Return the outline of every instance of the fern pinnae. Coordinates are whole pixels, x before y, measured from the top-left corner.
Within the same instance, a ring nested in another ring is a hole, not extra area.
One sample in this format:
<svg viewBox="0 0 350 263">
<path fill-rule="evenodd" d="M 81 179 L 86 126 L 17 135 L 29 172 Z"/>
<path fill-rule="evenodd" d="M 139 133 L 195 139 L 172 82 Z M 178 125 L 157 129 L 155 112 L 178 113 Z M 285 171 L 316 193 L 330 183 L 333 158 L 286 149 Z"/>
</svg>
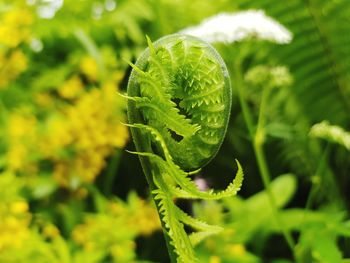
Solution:
<svg viewBox="0 0 350 263">
<path fill-rule="evenodd" d="M 174 251 L 178 256 L 178 262 L 189 263 L 193 263 L 197 261 L 189 238 L 183 229 L 183 225 L 178 219 L 178 211 L 169 194 L 167 185 L 161 177 L 154 177 L 155 183 L 159 188 L 151 193 L 155 194 L 154 199 L 159 201 L 158 205 L 159 211 L 162 215 L 162 219 L 165 224 L 165 230 L 171 239 L 171 243 L 175 249 Z"/>
<path fill-rule="evenodd" d="M 170 154 L 168 150 L 165 142 L 159 132 L 155 129 L 149 126 L 141 124 L 127 125 L 131 127 L 147 130 L 151 133 L 155 140 L 160 144 L 164 154 L 165 160 L 159 156 L 153 153 L 149 153 L 133 152 L 139 155 L 146 156 L 150 157 L 157 165 L 163 168 L 166 173 L 170 173 L 171 176 L 177 184 L 181 187 L 181 191 L 179 191 L 174 188 L 172 190 L 175 196 L 185 198 L 190 198 L 195 199 L 200 198 L 208 200 L 218 199 L 231 196 L 235 194 L 239 191 L 242 184 L 243 178 L 243 170 L 237 159 L 236 161 L 238 169 L 237 173 L 233 181 L 225 190 L 215 193 L 211 190 L 204 192 L 200 191 L 197 187 L 193 181 L 188 178 L 189 173 L 182 171 L 181 168 L 174 163 Z"/>
<path fill-rule="evenodd" d="M 243 178 L 243 172 L 241 167 L 239 163 L 237 162 L 239 169 L 234 180 L 230 183 L 226 189 L 215 193 L 213 189 L 206 191 L 200 191 L 197 187 L 195 183 L 188 177 L 188 173 L 183 171 L 173 163 L 170 159 L 167 161 L 164 160 L 159 156 L 155 154 L 146 152 L 133 152 L 129 151 L 129 153 L 137 154 L 141 156 L 146 156 L 150 158 L 154 164 L 161 168 L 167 174 L 172 178 L 179 187 L 175 187 L 169 186 L 169 190 L 175 197 L 179 198 L 194 199 L 215 200 L 235 195 L 240 189 L 242 184 Z"/>
<path fill-rule="evenodd" d="M 190 216 L 175 205 L 174 198 L 202 199 L 207 200 L 218 199 L 235 195 L 242 185 L 243 171 L 237 160 L 238 170 L 236 176 L 226 189 L 218 192 L 212 190 L 200 191 L 190 176 L 197 172 L 215 156 L 223 140 L 227 128 L 231 105 L 231 89 L 227 69 L 219 54 L 208 44 L 199 39 L 184 35 L 177 34 L 161 38 L 153 44 L 147 36 L 148 47 L 135 64 L 129 63 L 133 69 L 128 84 L 128 95 L 123 96 L 128 99 L 128 116 L 133 139 L 137 150 L 131 153 L 139 155 L 141 163 L 159 212 L 165 234 L 170 256 L 172 262 L 197 262 L 194 251 L 193 246 L 209 235 L 220 232 L 222 228 L 218 226 L 212 226 Z M 195 232 L 189 235 L 185 232 L 184 225 L 192 227 Z"/>
</svg>

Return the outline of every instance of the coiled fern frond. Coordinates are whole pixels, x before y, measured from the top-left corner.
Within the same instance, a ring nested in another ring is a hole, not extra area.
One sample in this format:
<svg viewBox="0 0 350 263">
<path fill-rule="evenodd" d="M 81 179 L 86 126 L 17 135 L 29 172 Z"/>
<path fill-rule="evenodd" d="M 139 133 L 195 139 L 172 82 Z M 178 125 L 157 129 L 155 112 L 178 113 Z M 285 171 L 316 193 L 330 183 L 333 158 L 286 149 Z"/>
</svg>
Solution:
<svg viewBox="0 0 350 263">
<path fill-rule="evenodd" d="M 218 53 L 208 44 L 196 38 L 179 34 L 175 34 L 161 39 L 153 44 L 148 38 L 148 47 L 135 64 L 130 64 L 133 68 L 128 85 L 128 114 L 130 126 L 133 138 L 141 163 L 159 211 L 165 233 L 171 259 L 178 262 L 196 262 L 193 246 L 209 235 L 221 231 L 221 226 L 211 226 L 190 216 L 174 204 L 174 198 L 200 199 L 217 199 L 235 195 L 242 185 L 243 173 L 241 166 L 237 161 L 238 171 L 236 177 L 225 190 L 217 192 L 213 190 L 200 191 L 190 176 L 198 171 L 214 157 L 222 143 L 227 127 L 230 113 L 231 101 L 231 89 L 228 73 L 225 65 Z M 193 229 L 193 233 L 188 236 L 183 225 L 188 225 Z"/>
</svg>

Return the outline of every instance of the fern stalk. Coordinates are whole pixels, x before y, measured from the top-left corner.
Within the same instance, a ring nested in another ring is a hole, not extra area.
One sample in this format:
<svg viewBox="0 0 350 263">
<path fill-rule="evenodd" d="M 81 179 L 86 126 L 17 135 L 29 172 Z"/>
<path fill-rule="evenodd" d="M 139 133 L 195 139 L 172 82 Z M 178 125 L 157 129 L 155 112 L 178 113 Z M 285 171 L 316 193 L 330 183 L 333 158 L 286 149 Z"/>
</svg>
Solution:
<svg viewBox="0 0 350 263">
<path fill-rule="evenodd" d="M 154 167 L 152 166 L 147 158 L 139 156 L 140 162 L 147 181 L 150 191 L 152 194 L 152 198 L 156 205 L 157 210 L 159 215 L 161 214 L 160 207 L 160 201 L 155 198 L 156 194 L 154 194 L 154 192 L 157 188 L 155 184 L 154 183 L 153 178 L 152 171 L 154 171 Z M 177 255 L 176 255 L 174 246 L 171 244 L 171 240 L 169 236 L 168 234 L 167 236 L 166 228 L 164 220 L 160 220 L 168 252 L 170 261 L 172 263 L 176 263 L 177 261 Z"/>
</svg>

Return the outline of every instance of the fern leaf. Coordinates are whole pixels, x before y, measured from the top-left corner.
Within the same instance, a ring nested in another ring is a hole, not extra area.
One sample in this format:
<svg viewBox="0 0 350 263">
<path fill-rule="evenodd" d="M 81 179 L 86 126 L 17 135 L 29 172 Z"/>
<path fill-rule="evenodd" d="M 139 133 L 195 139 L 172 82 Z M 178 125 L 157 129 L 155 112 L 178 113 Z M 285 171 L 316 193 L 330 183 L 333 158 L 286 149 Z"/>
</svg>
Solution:
<svg viewBox="0 0 350 263">
<path fill-rule="evenodd" d="M 167 233 L 171 240 L 171 242 L 175 249 L 175 252 L 178 256 L 178 262 L 189 263 L 193 263 L 197 262 L 190 240 L 185 231 L 182 223 L 177 220 L 178 216 L 178 210 L 174 204 L 170 195 L 166 192 L 167 186 L 161 177 L 154 176 L 154 181 L 158 187 L 158 189 L 151 192 L 155 195 L 154 199 L 158 201 L 159 210 L 162 216 L 162 219 L 165 225 Z"/>
</svg>

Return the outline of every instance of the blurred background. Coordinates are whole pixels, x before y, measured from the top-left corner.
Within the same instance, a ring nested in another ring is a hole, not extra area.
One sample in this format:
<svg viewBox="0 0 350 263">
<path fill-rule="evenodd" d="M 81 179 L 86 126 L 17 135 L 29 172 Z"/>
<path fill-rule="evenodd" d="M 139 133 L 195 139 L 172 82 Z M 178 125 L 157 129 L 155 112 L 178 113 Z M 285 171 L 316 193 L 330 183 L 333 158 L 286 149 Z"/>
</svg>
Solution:
<svg viewBox="0 0 350 263">
<path fill-rule="evenodd" d="M 350 1 L 346 0 L 191 0 L 78 0 L 74 1 L 52 0 L 0 0 L 0 262 L 65 262 L 169 262 L 157 212 L 150 197 L 148 187 L 137 157 L 126 152 L 134 149 L 127 127 L 122 125 L 126 120 L 126 101 L 116 92 L 125 93 L 130 70 L 129 61 L 134 62 L 146 46 L 146 34 L 154 41 L 163 36 L 185 30 L 209 41 L 216 47 L 229 68 L 233 90 L 231 118 L 225 141 L 216 158 L 194 178 L 201 186 L 222 189 L 231 181 L 235 168 L 235 157 L 239 160 L 245 172 L 245 179 L 239 196 L 215 202 L 201 201 L 176 201 L 187 212 L 210 223 L 224 226 L 224 231 L 203 241 L 195 248 L 200 262 L 218 263 L 225 262 L 350 262 L 350 195 L 350 101 Z M 267 187 L 274 196 L 278 216 L 272 211 Z M 234 15 L 226 20 L 217 15 L 225 12 Z M 215 18 L 209 23 L 202 22 L 209 17 Z M 290 236 L 293 242 L 288 242 L 285 236 Z M 247 14 L 246 10 L 258 10 Z"/>
</svg>

